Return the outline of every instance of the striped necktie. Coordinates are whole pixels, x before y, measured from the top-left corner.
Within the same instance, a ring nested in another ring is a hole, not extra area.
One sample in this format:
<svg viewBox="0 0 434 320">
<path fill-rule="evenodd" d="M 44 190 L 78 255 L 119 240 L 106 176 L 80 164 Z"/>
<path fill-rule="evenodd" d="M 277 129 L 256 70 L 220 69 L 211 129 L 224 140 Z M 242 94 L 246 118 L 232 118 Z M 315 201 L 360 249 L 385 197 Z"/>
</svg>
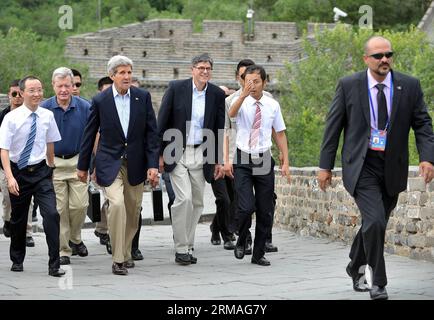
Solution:
<svg viewBox="0 0 434 320">
<path fill-rule="evenodd" d="M 24 149 L 21 154 L 17 164 L 18 168 L 21 169 L 26 167 L 30 158 L 31 153 L 35 139 L 36 135 L 36 113 L 34 112 L 30 115 L 32 116 L 32 120 L 31 129 Z"/>
<path fill-rule="evenodd" d="M 261 122 L 261 110 L 259 105 L 259 101 L 257 101 L 256 104 L 256 109 L 255 116 L 253 124 L 251 131 L 249 142 L 249 147 L 251 150 L 257 145 L 259 141 L 259 137 Z"/>
</svg>

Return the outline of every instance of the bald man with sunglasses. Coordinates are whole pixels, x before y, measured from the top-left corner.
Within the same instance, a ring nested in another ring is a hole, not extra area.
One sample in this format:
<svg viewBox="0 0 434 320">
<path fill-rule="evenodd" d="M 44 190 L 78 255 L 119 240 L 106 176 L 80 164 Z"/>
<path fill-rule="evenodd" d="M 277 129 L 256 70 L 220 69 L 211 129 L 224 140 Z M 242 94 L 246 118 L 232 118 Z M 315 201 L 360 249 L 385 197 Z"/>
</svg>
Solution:
<svg viewBox="0 0 434 320">
<path fill-rule="evenodd" d="M 392 46 L 389 40 L 379 36 L 373 36 L 366 42 L 363 60 L 369 69 L 351 75 L 340 80 L 327 117 L 320 157 L 320 170 L 318 174 L 319 187 L 324 191 L 331 184 L 333 167 L 341 133 L 344 130 L 344 140 L 342 148 L 342 177 L 345 188 L 353 196 L 361 214 L 362 225 L 354 239 L 349 256 L 351 260 L 345 272 L 352 278 L 354 291 L 369 291 L 372 300 L 389 299 L 386 289 L 387 281 L 384 254 L 384 244 L 386 227 L 391 212 L 396 206 L 399 193 L 405 190 L 407 185 L 409 159 L 408 144 L 410 128 L 415 132 L 416 144 L 419 154 L 419 171 L 426 184 L 432 181 L 434 173 L 434 137 L 431 118 L 428 112 L 419 80 L 392 70 L 393 54 Z M 372 284 L 367 286 L 363 283 L 365 264 L 372 270 Z"/>
</svg>

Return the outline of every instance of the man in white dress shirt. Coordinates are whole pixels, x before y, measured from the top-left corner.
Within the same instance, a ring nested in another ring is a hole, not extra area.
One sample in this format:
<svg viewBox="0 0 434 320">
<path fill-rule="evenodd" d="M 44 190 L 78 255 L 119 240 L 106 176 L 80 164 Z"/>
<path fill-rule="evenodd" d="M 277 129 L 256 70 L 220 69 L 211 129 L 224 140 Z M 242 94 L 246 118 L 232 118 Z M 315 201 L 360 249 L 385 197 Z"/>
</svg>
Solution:
<svg viewBox="0 0 434 320">
<path fill-rule="evenodd" d="M 234 161 L 234 173 L 235 189 L 238 196 L 239 236 L 234 253 L 236 259 L 242 259 L 245 254 L 248 231 L 251 215 L 256 211 L 256 221 L 254 245 L 251 262 L 263 266 L 269 266 L 270 262 L 264 257 L 266 237 L 271 227 L 274 206 L 273 202 L 274 184 L 274 160 L 271 155 L 272 138 L 272 128 L 276 133 L 276 142 L 283 158 L 281 169 L 284 177 L 290 178 L 287 143 L 285 133 L 286 127 L 277 101 L 263 94 L 263 90 L 266 83 L 266 73 L 263 67 L 256 65 L 251 65 L 246 68 L 244 75 L 245 85 L 240 97 L 242 103 L 236 103 L 229 109 L 229 117 L 236 117 L 237 132 L 236 141 L 237 149 Z"/>
<path fill-rule="evenodd" d="M 19 85 L 24 104 L 6 115 L 0 128 L 0 137 L 1 159 L 8 185 L 12 209 L 11 218 L 11 233 L 10 256 L 12 263 L 11 271 L 22 272 L 26 249 L 26 233 L 27 217 L 30 203 L 33 195 L 36 204 L 40 207 L 49 253 L 49 275 L 57 277 L 64 275 L 64 271 L 59 268 L 59 224 L 60 218 L 56 208 L 56 201 L 52 179 L 54 164 L 54 142 L 61 139 L 52 111 L 38 107 L 43 97 L 43 90 L 41 81 L 37 78 L 32 76 L 27 76 L 20 81 Z"/>
</svg>

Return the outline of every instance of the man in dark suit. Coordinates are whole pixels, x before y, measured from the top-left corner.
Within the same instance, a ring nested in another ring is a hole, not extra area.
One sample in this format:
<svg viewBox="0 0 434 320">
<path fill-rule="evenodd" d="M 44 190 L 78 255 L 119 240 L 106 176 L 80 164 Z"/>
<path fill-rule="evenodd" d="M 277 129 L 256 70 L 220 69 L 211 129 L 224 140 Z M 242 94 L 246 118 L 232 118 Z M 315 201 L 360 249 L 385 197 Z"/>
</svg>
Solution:
<svg viewBox="0 0 434 320">
<path fill-rule="evenodd" d="M 175 194 L 175 201 L 171 208 L 172 216 L 172 226 L 176 252 L 175 257 L 175 262 L 185 265 L 198 262 L 193 255 L 195 229 L 203 210 L 203 193 L 205 181 L 210 182 L 213 178 L 218 179 L 224 176 L 222 168 L 218 159 L 219 135 L 218 130 L 224 128 L 224 110 L 225 96 L 224 91 L 209 82 L 214 61 L 206 54 L 192 58 L 192 78 L 171 82 L 163 97 L 158 116 L 158 128 L 161 141 L 160 160 L 160 170 L 169 172 L 170 178 Z"/>
<path fill-rule="evenodd" d="M 351 260 L 346 270 L 353 281 L 354 291 L 370 291 L 371 299 L 388 299 L 386 287 L 387 281 L 384 258 L 384 243 L 386 227 L 391 211 L 395 208 L 399 193 L 406 189 L 408 173 L 408 142 L 410 127 L 414 130 L 420 161 L 419 170 L 426 183 L 430 182 L 434 175 L 434 137 L 431 118 L 424 102 L 419 80 L 392 70 L 393 54 L 391 41 L 379 36 L 375 36 L 366 41 L 363 59 L 369 70 L 356 73 L 340 80 L 327 119 L 320 157 L 320 170 L 318 174 L 319 187 L 324 191 L 331 182 L 335 156 L 338 147 L 340 134 L 344 129 L 344 141 L 342 149 L 342 175 L 345 188 L 353 196 L 362 216 L 362 224 L 354 240 L 349 256 Z M 360 281 L 364 273 L 358 269 L 367 264 L 372 270 L 372 285 L 369 289 Z"/>
<path fill-rule="evenodd" d="M 104 188 L 104 194 L 109 203 L 108 212 L 108 223 L 113 259 L 112 272 L 117 275 L 127 275 L 127 268 L 134 268 L 134 262 L 131 258 L 131 251 L 132 241 L 137 229 L 139 214 L 142 201 L 144 181 L 147 177 L 153 187 L 158 184 L 158 161 L 159 147 L 155 114 L 153 110 L 149 92 L 131 86 L 132 71 L 133 63 L 129 58 L 122 56 L 113 56 L 108 63 L 108 73 L 114 83 L 112 87 L 102 92 L 92 99 L 91 111 L 83 137 L 79 159 L 77 167 L 80 180 L 87 181 L 89 165 L 96 134 L 100 130 L 100 137 L 95 157 L 96 177 L 97 183 Z"/>
</svg>

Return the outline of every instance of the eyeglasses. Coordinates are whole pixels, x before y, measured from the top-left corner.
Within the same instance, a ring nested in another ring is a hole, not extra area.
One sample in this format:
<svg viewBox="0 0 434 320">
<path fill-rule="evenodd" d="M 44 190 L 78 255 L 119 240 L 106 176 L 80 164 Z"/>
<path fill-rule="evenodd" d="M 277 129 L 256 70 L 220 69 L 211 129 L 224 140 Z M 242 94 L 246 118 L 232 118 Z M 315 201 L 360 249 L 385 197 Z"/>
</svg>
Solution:
<svg viewBox="0 0 434 320">
<path fill-rule="evenodd" d="M 79 83 L 74 83 L 74 86 L 78 88 L 81 87 L 82 83 L 77 82 Z"/>
<path fill-rule="evenodd" d="M 208 72 L 209 72 L 213 69 L 210 67 L 202 67 L 204 66 L 196 67 L 197 66 L 193 67 L 197 69 L 201 72 L 204 72 L 206 70 Z"/>
<path fill-rule="evenodd" d="M 12 93 L 11 91 L 11 95 L 13 98 L 20 97 L 21 97 L 21 95 L 19 91 L 13 91 Z"/>
<path fill-rule="evenodd" d="M 383 58 L 384 56 L 389 59 L 390 58 L 392 57 L 394 53 L 392 52 L 388 52 L 384 53 L 378 53 L 370 55 L 370 57 L 372 57 L 377 60 L 379 60 Z"/>
</svg>

